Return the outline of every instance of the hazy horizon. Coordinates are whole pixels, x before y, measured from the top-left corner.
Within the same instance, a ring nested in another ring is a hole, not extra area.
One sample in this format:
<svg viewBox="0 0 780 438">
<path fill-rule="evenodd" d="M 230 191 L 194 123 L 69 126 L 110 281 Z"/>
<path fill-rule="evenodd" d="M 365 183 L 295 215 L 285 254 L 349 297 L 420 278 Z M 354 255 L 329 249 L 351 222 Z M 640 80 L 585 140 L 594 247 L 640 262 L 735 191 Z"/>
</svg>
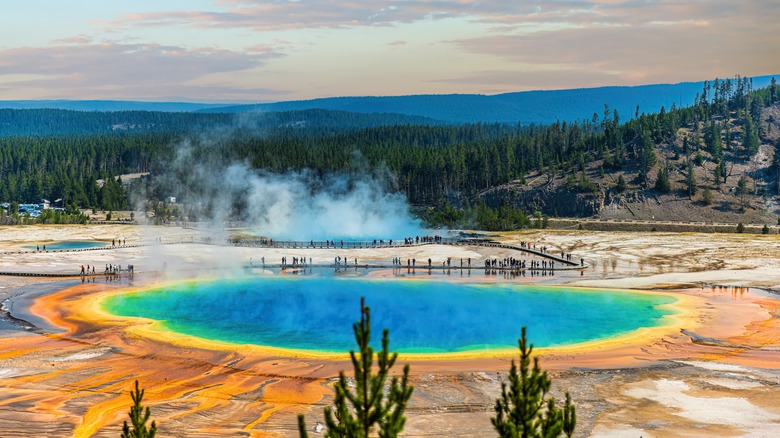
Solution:
<svg viewBox="0 0 780 438">
<path fill-rule="evenodd" d="M 222 105 L 230 106 L 235 105 L 269 104 L 289 101 L 287 100 L 243 100 L 227 99 L 221 100 L 192 98 L 181 96 L 161 96 L 157 98 L 140 97 L 124 99 L 120 98 L 90 99 L 68 98 L 58 99 L 0 99 L 0 102 L 44 102 L 48 101 L 55 102 L 83 102 L 88 101 L 158 103 L 181 103 L 185 104 Z M 335 98 L 388 97 L 388 98 L 397 97 L 425 95 L 450 95 L 454 94 L 491 96 L 503 94 L 530 92 L 549 92 L 618 87 L 637 87 L 661 85 L 674 85 L 712 81 L 716 79 L 734 79 L 734 77 L 723 77 L 719 78 L 705 78 L 697 80 L 672 83 L 645 83 L 633 85 L 606 85 L 594 87 L 562 88 L 518 90 L 492 94 L 472 93 L 426 93 L 395 95 L 338 95 L 299 99 L 290 99 L 290 101 L 300 101 Z M 754 76 L 749 78 L 780 77 L 780 73 Z"/>
</svg>

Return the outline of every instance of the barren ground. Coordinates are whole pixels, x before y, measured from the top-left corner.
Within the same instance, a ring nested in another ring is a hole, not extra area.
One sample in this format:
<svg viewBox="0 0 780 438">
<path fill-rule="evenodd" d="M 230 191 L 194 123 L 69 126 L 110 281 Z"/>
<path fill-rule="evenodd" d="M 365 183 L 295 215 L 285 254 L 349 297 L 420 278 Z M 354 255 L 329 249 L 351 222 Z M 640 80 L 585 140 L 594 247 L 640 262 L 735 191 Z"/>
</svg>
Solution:
<svg viewBox="0 0 780 438">
<path fill-rule="evenodd" d="M 0 321 L 0 436 L 117 436 L 129 406 L 127 393 L 136 377 L 147 387 L 147 399 L 161 427 L 160 436 L 296 436 L 296 414 L 305 412 L 310 426 L 322 420 L 322 408 L 332 403 L 332 380 L 340 369 L 349 369 L 348 361 L 271 355 L 248 348 L 224 349 L 196 343 L 182 343 L 138 335 L 137 326 L 120 320 L 94 320 L 89 305 L 91 296 L 120 288 L 168 279 L 236 272 L 251 258 L 276 263 L 283 255 L 312 257 L 314 263 L 329 263 L 336 255 L 367 261 L 389 261 L 392 257 L 443 260 L 471 257 L 476 265 L 486 257 L 502 257 L 500 250 L 477 247 L 426 246 L 400 249 L 323 250 L 240 248 L 182 243 L 207 234 L 218 240 L 227 234 L 168 227 L 109 226 L 39 226 L 0 228 L 0 272 L 78 273 L 81 265 L 128 264 L 137 266 L 134 280 L 106 281 L 102 275 L 86 279 L 0 277 L 0 299 L 12 314 L 34 323 L 35 328 L 2 315 Z M 543 367 L 551 370 L 555 396 L 570 390 L 578 410 L 578 436 L 626 437 L 733 436 L 773 437 L 780 428 L 780 305 L 769 289 L 780 290 L 780 239 L 775 235 L 640 233 L 572 231 L 508 233 L 496 237 L 507 242 L 527 241 L 584 257 L 590 267 L 581 274 L 572 271 L 551 277 L 518 280 L 583 286 L 674 290 L 688 310 L 685 319 L 672 330 L 651 331 L 623 341 L 557 351 L 541 351 Z M 501 379 L 509 369 L 509 358 L 486 356 L 474 359 L 420 360 L 412 362 L 414 392 L 404 436 L 495 436 L 489 423 Z M 24 252 L 20 245 L 80 239 L 95 240 L 127 239 L 128 247 L 77 252 Z M 376 271 L 371 275 L 393 275 L 391 271 Z"/>
</svg>

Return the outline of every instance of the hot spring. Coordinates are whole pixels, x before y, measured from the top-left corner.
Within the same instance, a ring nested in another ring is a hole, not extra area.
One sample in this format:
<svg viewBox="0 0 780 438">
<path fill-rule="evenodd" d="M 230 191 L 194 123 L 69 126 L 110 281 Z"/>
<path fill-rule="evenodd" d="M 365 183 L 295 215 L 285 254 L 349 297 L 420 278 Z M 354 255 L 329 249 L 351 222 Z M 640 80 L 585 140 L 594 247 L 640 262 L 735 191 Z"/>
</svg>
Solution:
<svg viewBox="0 0 780 438">
<path fill-rule="evenodd" d="M 560 346 L 615 337 L 641 328 L 663 325 L 664 317 L 673 313 L 667 305 L 677 300 L 669 295 L 610 290 L 541 286 L 509 283 L 469 283 L 426 280 L 405 280 L 323 277 L 260 277 L 234 280 L 192 281 L 124 293 L 108 297 L 103 303 L 104 310 L 115 315 L 146 318 L 160 321 L 166 330 L 216 341 L 317 352 L 343 352 L 355 349 L 352 324 L 360 318 L 360 297 L 364 296 L 372 314 L 373 342 L 378 347 L 383 327 L 390 330 L 390 350 L 406 353 L 448 353 L 516 349 L 521 326 L 527 326 L 530 340 L 538 347 Z"/>
<path fill-rule="evenodd" d="M 67 241 L 49 242 L 45 242 L 41 243 L 24 245 L 23 248 L 32 250 L 41 249 L 45 246 L 47 250 L 51 251 L 56 250 L 65 250 L 88 249 L 106 246 L 106 242 L 99 241 L 65 240 Z"/>
</svg>

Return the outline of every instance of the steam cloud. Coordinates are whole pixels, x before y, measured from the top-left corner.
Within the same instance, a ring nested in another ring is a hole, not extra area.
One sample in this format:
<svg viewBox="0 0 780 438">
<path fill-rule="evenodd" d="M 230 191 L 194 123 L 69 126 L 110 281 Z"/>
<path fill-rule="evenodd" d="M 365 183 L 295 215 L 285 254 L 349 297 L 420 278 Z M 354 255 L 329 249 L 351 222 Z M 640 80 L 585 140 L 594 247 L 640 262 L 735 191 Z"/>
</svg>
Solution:
<svg viewBox="0 0 780 438">
<path fill-rule="evenodd" d="M 199 222 L 208 221 L 216 228 L 237 219 L 260 235 L 275 239 L 307 241 L 348 239 L 352 240 L 395 239 L 422 234 L 420 221 L 411 215 L 406 197 L 400 193 L 394 193 L 387 189 L 395 184 L 392 175 L 387 170 L 369 175 L 365 171 L 339 174 L 322 174 L 313 170 L 291 171 L 279 174 L 250 168 L 246 163 L 235 163 L 219 166 L 202 162 L 204 148 L 215 148 L 224 142 L 213 139 L 202 139 L 194 145 L 188 141 L 179 147 L 175 158 L 164 175 L 160 175 L 163 187 L 167 187 L 185 205 L 185 212 L 194 212 Z M 365 169 L 364 163 L 360 163 L 356 168 Z"/>
<path fill-rule="evenodd" d="M 311 171 L 289 172 L 281 175 L 264 172 L 256 172 L 241 164 L 235 164 L 228 167 L 222 175 L 225 191 L 220 198 L 224 201 L 245 203 L 245 221 L 263 235 L 279 239 L 298 240 L 398 238 L 420 234 L 420 223 L 410 215 L 407 200 L 402 194 L 386 192 L 382 182 L 368 175 L 351 176 L 331 174 L 320 177 Z M 218 222 L 224 218 L 218 214 L 213 216 Z M 230 211 L 223 205 L 217 212 Z"/>
</svg>

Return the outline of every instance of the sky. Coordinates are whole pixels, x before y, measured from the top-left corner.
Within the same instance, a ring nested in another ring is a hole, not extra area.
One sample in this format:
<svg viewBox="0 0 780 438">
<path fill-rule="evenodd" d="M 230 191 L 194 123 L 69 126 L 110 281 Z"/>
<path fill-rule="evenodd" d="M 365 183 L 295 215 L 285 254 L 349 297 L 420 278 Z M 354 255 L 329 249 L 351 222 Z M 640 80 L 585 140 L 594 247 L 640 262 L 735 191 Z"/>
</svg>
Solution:
<svg viewBox="0 0 780 438">
<path fill-rule="evenodd" d="M 131 0 L 19 0 L 4 2 L 0 20 L 0 100 L 47 99 L 98 99 L 218 102 L 261 102 L 344 96 L 470 93 L 493 94 L 514 91 L 683 82 L 727 77 L 768 75 L 780 72 L 780 2 L 773 0 L 552 0 L 536 1 L 514 0 Z"/>
</svg>

